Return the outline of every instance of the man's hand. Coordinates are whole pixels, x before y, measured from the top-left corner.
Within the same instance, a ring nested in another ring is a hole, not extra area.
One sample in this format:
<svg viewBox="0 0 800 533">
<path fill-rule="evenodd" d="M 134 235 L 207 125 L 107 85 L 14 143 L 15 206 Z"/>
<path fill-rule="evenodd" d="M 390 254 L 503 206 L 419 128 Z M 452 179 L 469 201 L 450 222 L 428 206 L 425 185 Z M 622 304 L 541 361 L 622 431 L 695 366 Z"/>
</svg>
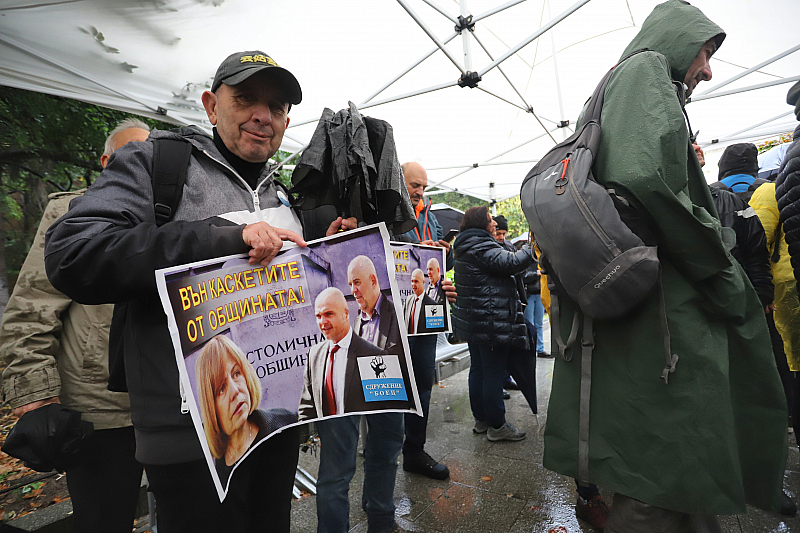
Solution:
<svg viewBox="0 0 800 533">
<path fill-rule="evenodd" d="M 45 405 L 53 403 L 60 404 L 60 399 L 56 396 L 57 397 L 53 397 L 29 403 L 13 409 L 12 414 L 13 416 L 20 417 L 27 412 L 32 411 L 36 409 Z"/>
<path fill-rule="evenodd" d="M 242 233 L 242 238 L 245 244 L 251 247 L 250 254 L 249 264 L 253 265 L 259 263 L 264 266 L 268 265 L 271 260 L 276 256 L 281 249 L 284 241 L 291 241 L 302 247 L 308 246 L 301 236 L 291 231 L 280 228 L 275 228 L 263 221 L 252 224 L 249 224 L 244 227 Z"/>
<path fill-rule="evenodd" d="M 693 147 L 699 161 L 701 167 L 705 166 L 705 162 L 704 153 L 702 149 L 697 143 L 693 143 Z"/>
<path fill-rule="evenodd" d="M 447 299 L 451 303 L 455 303 L 457 295 L 456 290 L 454 283 L 450 280 L 446 279 L 442 279 L 441 285 Z"/>
<path fill-rule="evenodd" d="M 340 231 L 346 231 L 352 229 L 356 229 L 358 226 L 357 220 L 354 216 L 346 219 L 339 217 L 333 221 L 326 232 L 326 236 L 331 236 L 335 234 Z"/>
<path fill-rule="evenodd" d="M 771 303 L 765 307 L 765 314 L 769 314 L 775 311 L 776 307 L 774 303 Z"/>
<path fill-rule="evenodd" d="M 444 240 L 435 241 L 431 240 L 427 240 L 420 242 L 420 244 L 437 247 L 442 247 L 446 249 L 446 253 L 450 253 L 451 244 Z"/>
</svg>

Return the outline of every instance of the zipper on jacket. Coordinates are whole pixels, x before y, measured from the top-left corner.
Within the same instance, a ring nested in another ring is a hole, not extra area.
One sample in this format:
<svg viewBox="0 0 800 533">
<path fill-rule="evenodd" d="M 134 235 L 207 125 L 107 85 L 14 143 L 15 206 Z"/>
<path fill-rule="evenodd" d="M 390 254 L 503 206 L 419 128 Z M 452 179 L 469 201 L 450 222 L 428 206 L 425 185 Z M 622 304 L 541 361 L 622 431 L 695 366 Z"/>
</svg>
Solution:
<svg viewBox="0 0 800 533">
<path fill-rule="evenodd" d="M 259 221 L 263 221 L 260 205 L 260 199 L 258 195 L 258 191 L 263 183 L 267 180 L 268 177 L 274 173 L 277 168 L 272 170 L 257 186 L 255 192 L 240 175 L 232 168 L 214 157 L 205 149 L 203 149 L 203 153 L 210 159 L 228 170 L 241 181 L 247 191 L 248 190 L 251 194 L 256 216 Z"/>
<path fill-rule="evenodd" d="M 184 387 L 183 379 L 179 378 L 180 393 L 181 399 L 181 403 L 180 410 L 181 414 L 189 414 L 189 406 Z"/>
</svg>

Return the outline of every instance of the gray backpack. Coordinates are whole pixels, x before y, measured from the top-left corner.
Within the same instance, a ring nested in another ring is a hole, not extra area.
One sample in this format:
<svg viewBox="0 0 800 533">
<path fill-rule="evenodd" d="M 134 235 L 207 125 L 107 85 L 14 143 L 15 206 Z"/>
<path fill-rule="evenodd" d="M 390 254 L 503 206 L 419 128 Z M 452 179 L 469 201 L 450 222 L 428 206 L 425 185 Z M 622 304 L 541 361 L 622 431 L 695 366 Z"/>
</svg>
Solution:
<svg viewBox="0 0 800 533">
<path fill-rule="evenodd" d="M 591 357 L 594 345 L 593 320 L 619 319 L 634 309 L 658 285 L 661 290 L 660 269 L 655 240 L 643 220 L 626 200 L 597 182 L 592 173 L 593 161 L 600 143 L 601 129 L 600 119 L 606 85 L 612 73 L 612 68 L 599 83 L 585 109 L 583 125 L 570 137 L 550 150 L 525 177 L 520 194 L 522 208 L 541 254 L 540 262 L 547 275 L 551 295 L 550 322 L 553 349 L 565 360 L 572 359 L 566 350 L 575 344 L 583 317 L 579 435 L 579 480 L 588 482 L 588 420 L 591 379 Z M 567 342 L 563 340 L 560 329 L 559 298 L 573 299 L 580 311 L 576 311 Z M 661 307 L 661 324 L 664 335 L 666 364 L 661 376 L 666 383 L 669 374 L 675 370 L 677 356 L 671 353 L 663 294 L 663 289 L 659 295 Z"/>
</svg>

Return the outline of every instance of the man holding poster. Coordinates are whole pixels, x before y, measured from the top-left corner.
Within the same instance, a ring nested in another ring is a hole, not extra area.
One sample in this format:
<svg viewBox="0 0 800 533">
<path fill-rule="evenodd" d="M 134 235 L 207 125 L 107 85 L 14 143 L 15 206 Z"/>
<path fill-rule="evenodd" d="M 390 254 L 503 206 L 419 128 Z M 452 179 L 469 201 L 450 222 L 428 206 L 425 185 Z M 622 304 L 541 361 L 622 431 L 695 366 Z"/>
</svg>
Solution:
<svg viewBox="0 0 800 533">
<path fill-rule="evenodd" d="M 435 364 L 437 335 L 409 336 L 409 345 L 424 415 L 423 417 L 409 415 L 405 417 L 405 440 L 403 446 L 403 470 L 418 473 L 434 479 L 448 479 L 450 470 L 444 465 L 438 462 L 424 451 L 431 393 L 435 379 Z M 453 255 L 448 242 L 443 240 L 443 230 L 431 209 L 430 200 L 426 204 L 423 195 L 428 183 L 427 171 L 418 163 L 409 161 L 401 166 L 409 195 L 417 217 L 417 227 L 395 239 L 399 241 L 443 247 L 446 251 L 447 268 L 452 268 Z M 433 291 L 441 300 L 434 299 L 437 303 L 444 304 L 443 276 L 441 276 L 441 266 L 437 261 L 426 266 L 429 275 L 430 285 L 434 286 L 434 275 L 438 284 Z"/>
<path fill-rule="evenodd" d="M 99 177 L 83 196 L 72 201 L 69 212 L 48 230 L 45 252 L 46 271 L 54 287 L 84 304 L 116 303 L 111 331 L 112 345 L 123 358 L 136 441 L 136 457 L 145 467 L 150 486 L 158 502 L 160 533 L 183 532 L 248 531 L 269 522 L 272 531 L 290 531 L 291 495 L 298 452 L 299 430 L 292 428 L 272 438 L 243 458 L 244 471 L 232 476 L 226 503 L 222 505 L 189 411 L 165 317 L 157 292 L 155 270 L 233 254 L 248 254 L 251 264 L 268 265 L 287 240 L 305 247 L 299 215 L 289 207 L 287 191 L 273 177 L 279 166 L 268 161 L 278 151 L 288 124 L 290 105 L 301 103 L 302 93 L 297 78 L 261 51 L 232 53 L 219 66 L 210 89 L 202 94 L 202 101 L 214 130 L 213 137 L 196 127 L 152 132 L 147 142 L 129 144 L 117 150 Z M 188 164 L 179 200 L 172 208 L 159 203 L 159 214 L 168 211 L 167 219 L 157 221 L 153 190 L 153 171 L 157 157 L 171 145 L 186 148 Z M 340 217 L 327 228 L 330 235 L 346 224 Z"/>
</svg>

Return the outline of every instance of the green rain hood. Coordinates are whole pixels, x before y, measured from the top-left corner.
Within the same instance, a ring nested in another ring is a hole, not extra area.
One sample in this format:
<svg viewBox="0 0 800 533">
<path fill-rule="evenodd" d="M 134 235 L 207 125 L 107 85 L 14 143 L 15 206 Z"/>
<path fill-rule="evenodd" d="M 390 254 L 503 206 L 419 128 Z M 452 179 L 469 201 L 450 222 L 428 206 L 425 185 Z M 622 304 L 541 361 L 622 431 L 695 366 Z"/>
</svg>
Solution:
<svg viewBox="0 0 800 533">
<path fill-rule="evenodd" d="M 656 7 L 622 56 L 645 49 L 618 66 L 608 83 L 601 117 L 602 139 L 593 169 L 599 182 L 624 197 L 642 214 L 657 239 L 663 279 L 640 306 L 621 320 L 596 321 L 590 410 L 589 479 L 597 485 L 659 507 L 687 513 L 729 514 L 744 513 L 746 503 L 771 511 L 778 511 L 786 452 L 786 403 L 774 360 L 765 316 L 755 292 L 726 246 L 710 193 L 692 146 L 673 81 L 682 81 L 702 45 L 713 37 L 719 47 L 726 35 L 698 9 L 680 0 L 670 0 Z M 571 361 L 556 361 L 545 436 L 544 467 L 571 477 L 577 477 L 580 365 L 580 343 L 575 343 Z M 659 320 L 659 292 L 663 292 L 672 350 L 680 359 L 667 385 L 660 378 L 665 358 L 664 337 Z M 569 332 L 575 306 L 564 297 L 560 331 Z"/>
</svg>

